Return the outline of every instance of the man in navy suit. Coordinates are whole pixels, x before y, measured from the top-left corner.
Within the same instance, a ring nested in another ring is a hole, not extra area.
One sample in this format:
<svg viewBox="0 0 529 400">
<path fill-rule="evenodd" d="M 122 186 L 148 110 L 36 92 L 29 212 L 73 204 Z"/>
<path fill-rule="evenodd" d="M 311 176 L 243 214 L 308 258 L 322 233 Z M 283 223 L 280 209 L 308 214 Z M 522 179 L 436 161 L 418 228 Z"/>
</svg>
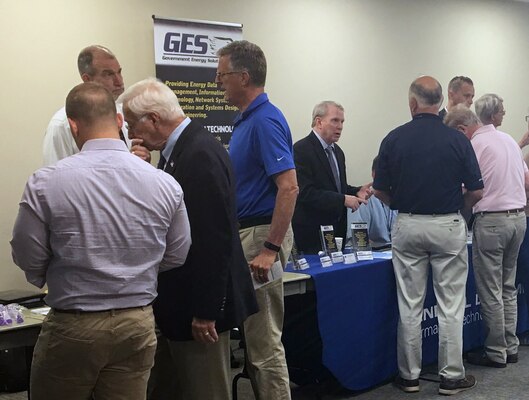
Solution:
<svg viewBox="0 0 529 400">
<path fill-rule="evenodd" d="M 351 186 L 347 184 L 345 161 L 345 155 L 337 143 L 341 136 L 344 120 L 344 108 L 339 104 L 332 101 L 324 101 L 315 106 L 312 115 L 312 131 L 308 136 L 298 141 L 294 146 L 294 157 L 298 182 L 300 190 L 292 222 L 293 226 L 295 242 L 298 250 L 307 253 L 316 253 L 321 250 L 320 235 L 320 225 L 334 225 L 335 237 L 345 237 L 347 226 L 346 211 L 348 207 L 354 211 L 362 204 L 366 203 L 370 193 L 369 184 L 359 187 Z"/>
<path fill-rule="evenodd" d="M 154 312 L 157 325 L 163 335 L 159 340 L 159 346 L 168 345 L 175 369 L 172 373 L 177 386 L 178 398 L 189 400 L 231 400 L 229 330 L 241 325 L 248 316 L 258 311 L 249 270 L 240 241 L 235 202 L 235 182 L 228 153 L 221 144 L 201 125 L 185 116 L 172 90 L 156 79 L 150 78 L 132 85 L 122 96 L 125 119 L 128 124 L 130 137 L 135 139 L 148 149 L 161 151 L 159 167 L 174 177 L 180 184 L 184 192 L 191 229 L 192 244 L 186 261 L 177 273 L 160 273 L 158 281 L 158 296 L 154 304 Z"/>
</svg>

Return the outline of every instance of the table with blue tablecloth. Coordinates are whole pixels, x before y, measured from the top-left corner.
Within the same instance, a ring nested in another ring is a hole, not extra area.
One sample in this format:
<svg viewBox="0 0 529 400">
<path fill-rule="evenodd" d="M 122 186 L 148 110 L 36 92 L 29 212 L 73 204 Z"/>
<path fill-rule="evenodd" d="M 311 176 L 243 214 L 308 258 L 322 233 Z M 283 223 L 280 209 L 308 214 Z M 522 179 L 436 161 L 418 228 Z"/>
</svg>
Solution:
<svg viewBox="0 0 529 400">
<path fill-rule="evenodd" d="M 397 372 L 397 332 L 398 310 L 395 281 L 391 259 L 376 259 L 347 265 L 340 263 L 322 269 L 318 256 L 305 256 L 311 267 L 300 272 L 311 276 L 314 289 L 313 293 L 297 300 L 298 304 L 286 303 L 284 340 L 291 376 L 295 383 L 300 369 L 313 372 L 312 377 L 317 381 L 326 370 L 345 388 L 357 391 L 372 387 L 393 377 Z M 464 321 L 464 351 L 481 346 L 484 340 L 478 298 L 476 294 L 472 265 L 470 265 L 466 293 L 467 302 Z M 437 361 L 438 331 L 435 296 L 430 278 L 424 306 L 422 329 L 423 343 L 423 366 Z M 529 315 L 524 291 L 522 287 L 518 296 L 519 311 L 518 332 L 529 331 Z M 309 356 L 314 349 L 319 361 L 311 360 L 312 365 L 300 366 Z"/>
</svg>

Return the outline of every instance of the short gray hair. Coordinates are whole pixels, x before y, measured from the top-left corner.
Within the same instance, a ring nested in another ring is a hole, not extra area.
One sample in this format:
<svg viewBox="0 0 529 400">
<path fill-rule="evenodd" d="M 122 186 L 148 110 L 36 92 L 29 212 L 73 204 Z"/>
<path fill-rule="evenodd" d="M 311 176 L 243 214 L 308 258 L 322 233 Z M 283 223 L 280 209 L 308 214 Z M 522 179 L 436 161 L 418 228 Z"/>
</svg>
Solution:
<svg viewBox="0 0 529 400">
<path fill-rule="evenodd" d="M 239 41 L 234 41 L 217 51 L 217 55 L 220 57 L 226 56 L 230 57 L 231 66 L 236 71 L 247 71 L 250 77 L 252 84 L 256 87 L 264 87 L 265 85 L 267 72 L 267 63 L 264 53 L 260 47 L 255 44 L 245 40 L 241 40 Z"/>
<path fill-rule="evenodd" d="M 476 113 L 480 119 L 483 124 L 492 124 L 492 116 L 500 111 L 500 107 L 503 102 L 502 98 L 495 94 L 489 93 L 480 97 L 475 103 L 475 107 Z"/>
<path fill-rule="evenodd" d="M 334 106 L 343 111 L 345 111 L 344 110 L 343 106 L 336 102 L 332 101 L 322 101 L 315 106 L 312 113 L 312 123 L 311 127 L 314 127 L 316 123 L 316 118 L 320 118 L 324 117 L 327 113 L 329 108 L 329 106 Z"/>
<path fill-rule="evenodd" d="M 107 48 L 103 46 L 99 45 L 92 45 L 83 49 L 78 56 L 77 65 L 78 63 L 78 70 L 80 75 L 87 74 L 91 76 L 94 76 L 96 72 L 92 65 L 94 57 L 96 53 L 100 53 L 104 54 L 109 58 L 116 59 L 115 55 Z"/>
<path fill-rule="evenodd" d="M 167 86 L 155 78 L 147 78 L 131 86 L 118 98 L 117 102 L 122 104 L 126 107 L 137 117 L 152 112 L 156 112 L 164 120 L 173 120 L 180 117 L 184 117 L 185 115 L 174 92 Z"/>
<path fill-rule="evenodd" d="M 448 126 L 455 129 L 460 125 L 470 126 L 475 125 L 482 125 L 477 115 L 464 104 L 458 104 L 449 111 L 446 115 L 444 119 L 444 123 Z"/>
<path fill-rule="evenodd" d="M 409 93 L 409 98 L 416 98 L 419 107 L 423 107 L 440 106 L 443 100 L 442 89 L 440 83 L 436 80 L 437 86 L 432 90 L 427 88 L 419 83 L 415 80 L 410 86 Z"/>
</svg>

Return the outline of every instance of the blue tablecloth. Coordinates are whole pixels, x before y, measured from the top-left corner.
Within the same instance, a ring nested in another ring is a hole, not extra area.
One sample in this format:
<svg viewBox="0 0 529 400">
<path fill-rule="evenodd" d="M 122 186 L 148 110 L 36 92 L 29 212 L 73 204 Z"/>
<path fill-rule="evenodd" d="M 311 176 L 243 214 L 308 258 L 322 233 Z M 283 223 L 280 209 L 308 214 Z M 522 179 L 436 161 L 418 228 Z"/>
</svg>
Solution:
<svg viewBox="0 0 529 400">
<path fill-rule="evenodd" d="M 340 263 L 327 268 L 322 268 L 317 256 L 306 256 L 311 268 L 301 271 L 294 271 L 311 275 L 315 285 L 319 330 L 323 346 L 322 362 L 343 386 L 351 390 L 363 390 L 376 385 L 392 377 L 397 373 L 396 338 L 398 315 L 395 281 L 391 260 L 378 259 L 346 265 Z M 484 338 L 481 327 L 481 317 L 479 311 L 479 300 L 476 295 L 472 266 L 470 266 L 466 295 L 467 299 L 464 324 L 464 351 L 483 345 Z M 438 340 L 438 331 L 435 296 L 430 278 L 424 309 L 422 328 L 423 332 L 423 365 L 431 364 L 437 360 Z M 521 315 L 518 326 L 519 331 L 529 330 L 529 321 L 524 290 L 521 290 L 518 301 Z"/>
</svg>

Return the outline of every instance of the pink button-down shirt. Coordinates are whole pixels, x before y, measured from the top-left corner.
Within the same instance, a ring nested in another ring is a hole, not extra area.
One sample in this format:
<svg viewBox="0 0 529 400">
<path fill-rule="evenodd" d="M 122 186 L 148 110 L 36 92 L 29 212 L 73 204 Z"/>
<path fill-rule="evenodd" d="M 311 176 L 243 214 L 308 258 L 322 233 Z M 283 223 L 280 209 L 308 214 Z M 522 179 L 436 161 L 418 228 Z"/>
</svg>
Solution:
<svg viewBox="0 0 529 400">
<path fill-rule="evenodd" d="M 479 128 L 472 137 L 471 142 L 477 157 L 483 179 L 484 187 L 483 197 L 473 208 L 474 213 L 486 211 L 503 211 L 524 208 L 527 201 L 525 189 L 525 175 L 529 173 L 520 148 L 514 139 L 509 135 L 496 129 L 492 124 Z"/>
</svg>

